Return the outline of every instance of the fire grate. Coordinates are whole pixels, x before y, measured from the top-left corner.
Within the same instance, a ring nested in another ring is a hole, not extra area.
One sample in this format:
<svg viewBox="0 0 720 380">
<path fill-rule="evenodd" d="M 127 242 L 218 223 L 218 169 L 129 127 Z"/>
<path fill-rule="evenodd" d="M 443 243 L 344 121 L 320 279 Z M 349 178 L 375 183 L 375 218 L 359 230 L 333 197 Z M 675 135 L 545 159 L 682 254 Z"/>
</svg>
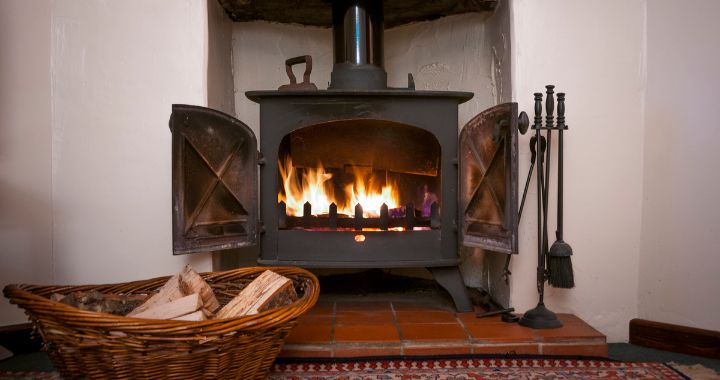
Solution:
<svg viewBox="0 0 720 380">
<path fill-rule="evenodd" d="M 325 214 L 313 215 L 311 203 L 305 203 L 302 217 L 287 216 L 286 205 L 282 200 L 278 205 L 278 228 L 283 229 L 297 229 L 316 230 L 320 229 L 333 230 L 350 230 L 371 231 L 375 230 L 390 231 L 407 231 L 429 229 L 440 229 L 440 223 L 439 206 L 437 202 L 433 202 L 429 208 L 429 217 L 423 217 L 421 212 L 415 208 L 411 202 L 402 207 L 390 210 L 387 205 L 383 204 L 378 217 L 365 217 L 361 204 L 356 205 L 354 216 L 338 214 L 336 204 L 332 203 Z"/>
</svg>

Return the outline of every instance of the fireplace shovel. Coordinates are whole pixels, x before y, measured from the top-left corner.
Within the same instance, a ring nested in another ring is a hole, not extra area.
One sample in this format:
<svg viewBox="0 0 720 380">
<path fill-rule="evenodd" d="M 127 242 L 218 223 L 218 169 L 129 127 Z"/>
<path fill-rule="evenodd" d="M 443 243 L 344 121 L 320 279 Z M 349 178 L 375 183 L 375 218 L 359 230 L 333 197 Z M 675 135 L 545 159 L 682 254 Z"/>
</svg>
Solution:
<svg viewBox="0 0 720 380">
<path fill-rule="evenodd" d="M 557 122 L 558 136 L 558 174 L 557 227 L 556 236 L 557 240 L 553 243 L 548 252 L 548 283 L 552 286 L 558 288 L 574 288 L 574 276 L 571 259 L 573 252 L 571 246 L 563 240 L 563 130 L 567 128 L 565 125 L 565 107 L 564 100 L 565 94 L 559 92 L 557 96 L 558 104 L 558 118 Z"/>
</svg>

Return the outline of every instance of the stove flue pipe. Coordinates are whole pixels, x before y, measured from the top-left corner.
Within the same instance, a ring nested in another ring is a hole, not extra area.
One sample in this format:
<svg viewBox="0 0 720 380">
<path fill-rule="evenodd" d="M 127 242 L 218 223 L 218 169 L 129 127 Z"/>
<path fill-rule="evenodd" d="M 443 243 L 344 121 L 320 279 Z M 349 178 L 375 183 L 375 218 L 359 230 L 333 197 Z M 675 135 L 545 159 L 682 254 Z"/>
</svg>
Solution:
<svg viewBox="0 0 720 380">
<path fill-rule="evenodd" d="M 330 89 L 357 89 L 362 90 L 387 88 L 387 75 L 384 69 L 383 22 L 383 4 L 381 0 L 333 0 L 333 9 L 334 66 L 331 75 Z"/>
</svg>

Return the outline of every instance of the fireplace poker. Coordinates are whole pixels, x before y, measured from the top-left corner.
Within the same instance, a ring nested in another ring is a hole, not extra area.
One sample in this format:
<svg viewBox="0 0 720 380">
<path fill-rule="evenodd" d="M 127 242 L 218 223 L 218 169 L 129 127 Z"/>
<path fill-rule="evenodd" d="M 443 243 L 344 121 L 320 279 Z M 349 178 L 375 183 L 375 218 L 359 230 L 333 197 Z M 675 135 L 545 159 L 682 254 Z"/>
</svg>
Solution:
<svg viewBox="0 0 720 380">
<path fill-rule="evenodd" d="M 547 225 L 548 219 L 548 205 L 550 186 L 551 155 L 552 131 L 554 127 L 554 95 L 554 85 L 546 85 L 547 92 L 546 104 L 546 123 L 547 147 L 545 161 L 544 183 L 542 197 L 543 195 L 543 223 L 543 243 L 542 252 L 543 258 L 542 262 L 546 264 L 549 244 L 549 238 Z"/>
<path fill-rule="evenodd" d="M 537 182 L 537 199 L 538 203 L 537 208 L 537 245 L 538 243 L 537 285 L 541 305 L 543 302 L 543 286 L 545 278 L 542 250 L 542 213 L 544 186 L 543 165 L 545 157 L 544 154 L 538 157 Z M 535 126 L 537 139 L 536 144 L 539 144 L 541 140 L 542 116 L 542 93 L 534 93 L 535 105 Z M 538 146 L 538 151 L 540 150 Z"/>
<path fill-rule="evenodd" d="M 563 132 L 567 127 L 565 124 L 565 93 L 557 93 L 558 104 L 557 108 L 558 116 L 557 120 L 558 138 L 558 160 L 557 223 L 556 240 L 550 248 L 548 255 L 548 283 L 554 287 L 559 288 L 574 288 L 574 276 L 571 259 L 571 255 L 573 254 L 572 247 L 563 240 L 563 146 Z"/>
<path fill-rule="evenodd" d="M 519 209 L 518 216 L 518 223 L 522 216 L 523 211 L 525 202 L 536 160 L 537 154 L 536 146 L 537 136 L 532 136 L 530 140 L 529 146 L 531 153 L 530 166 L 525 185 L 521 202 Z M 546 142 L 544 136 L 540 136 L 540 154 L 543 155 L 545 154 Z"/>
<path fill-rule="evenodd" d="M 522 215 L 527 194 L 535 165 L 537 155 L 537 151 L 536 147 L 537 143 L 537 136 L 532 136 L 529 143 L 529 147 L 531 152 L 530 165 L 518 213 L 518 223 L 520 222 Z M 505 282 L 509 284 L 509 277 L 512 273 L 510 272 L 509 267 L 512 255 L 508 254 L 506 258 L 502 277 Z M 545 155 L 546 142 L 544 136 L 540 136 L 540 154 Z"/>
</svg>

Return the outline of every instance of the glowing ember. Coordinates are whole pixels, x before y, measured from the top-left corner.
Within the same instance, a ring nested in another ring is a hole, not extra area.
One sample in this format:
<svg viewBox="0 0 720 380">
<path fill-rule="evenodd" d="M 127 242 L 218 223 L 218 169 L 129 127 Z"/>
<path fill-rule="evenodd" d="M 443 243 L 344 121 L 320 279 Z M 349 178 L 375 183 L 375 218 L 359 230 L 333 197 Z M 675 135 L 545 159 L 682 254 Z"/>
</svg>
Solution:
<svg viewBox="0 0 720 380">
<path fill-rule="evenodd" d="M 279 162 L 279 172 L 284 190 L 278 193 L 278 202 L 285 201 L 287 214 L 293 216 L 302 216 L 304 203 L 311 203 L 313 215 L 326 214 L 331 203 L 335 203 L 337 207 L 337 213 L 351 216 L 354 215 L 354 208 L 358 203 L 363 207 L 363 217 L 379 217 L 381 205 L 386 204 L 389 209 L 399 208 L 399 197 L 396 183 L 383 184 L 379 178 L 360 171 L 353 171 L 354 180 L 344 187 L 344 197 L 335 197 L 332 183 L 333 174 L 327 172 L 321 164 L 316 168 L 306 168 L 300 173 L 292 164 L 290 156 Z"/>
</svg>

